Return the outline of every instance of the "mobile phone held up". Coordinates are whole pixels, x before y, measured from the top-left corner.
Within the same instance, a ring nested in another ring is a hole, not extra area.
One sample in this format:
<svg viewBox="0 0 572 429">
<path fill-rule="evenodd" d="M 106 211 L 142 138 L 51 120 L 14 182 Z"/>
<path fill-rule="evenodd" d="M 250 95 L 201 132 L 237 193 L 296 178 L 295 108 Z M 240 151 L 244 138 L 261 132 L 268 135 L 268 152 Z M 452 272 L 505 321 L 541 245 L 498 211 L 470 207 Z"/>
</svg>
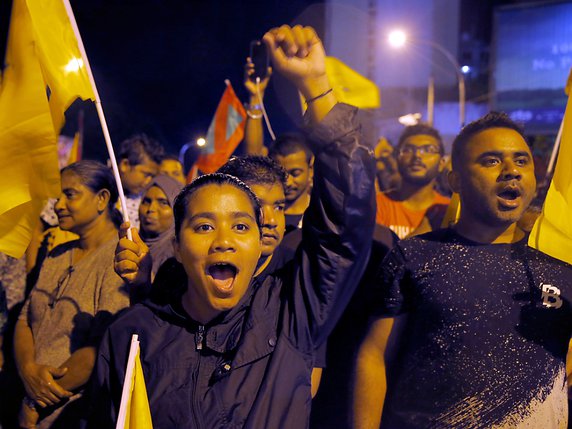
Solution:
<svg viewBox="0 0 572 429">
<path fill-rule="evenodd" d="M 249 76 L 251 80 L 255 81 L 258 76 L 262 80 L 267 76 L 269 64 L 269 58 L 267 50 L 266 45 L 259 40 L 254 40 L 250 42 L 250 55 L 251 60 L 254 65 L 254 73 Z"/>
</svg>

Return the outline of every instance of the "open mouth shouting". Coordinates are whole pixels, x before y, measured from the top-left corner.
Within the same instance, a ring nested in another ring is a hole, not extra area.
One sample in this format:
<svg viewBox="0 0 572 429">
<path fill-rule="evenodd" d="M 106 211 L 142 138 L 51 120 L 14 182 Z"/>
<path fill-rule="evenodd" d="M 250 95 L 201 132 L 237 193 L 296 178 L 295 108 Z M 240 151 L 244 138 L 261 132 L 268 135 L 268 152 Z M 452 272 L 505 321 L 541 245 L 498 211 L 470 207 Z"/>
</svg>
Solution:
<svg viewBox="0 0 572 429">
<path fill-rule="evenodd" d="M 501 186 L 497 192 L 497 198 L 500 210 L 512 210 L 518 208 L 522 203 L 522 190 L 517 186 L 515 185 Z"/>
<path fill-rule="evenodd" d="M 236 278 L 239 271 L 237 267 L 231 263 L 227 262 L 217 262 L 208 266 L 206 271 L 208 279 L 209 277 L 215 290 L 215 293 L 221 297 L 226 297 L 231 295 L 232 293 Z"/>
</svg>

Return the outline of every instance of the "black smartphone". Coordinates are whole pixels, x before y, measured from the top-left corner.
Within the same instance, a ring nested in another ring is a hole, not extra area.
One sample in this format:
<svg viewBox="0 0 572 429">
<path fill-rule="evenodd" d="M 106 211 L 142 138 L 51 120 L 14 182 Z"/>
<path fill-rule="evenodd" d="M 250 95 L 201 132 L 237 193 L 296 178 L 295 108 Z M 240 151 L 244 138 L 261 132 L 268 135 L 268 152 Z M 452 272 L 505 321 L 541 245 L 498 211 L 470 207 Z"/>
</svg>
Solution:
<svg viewBox="0 0 572 429">
<path fill-rule="evenodd" d="M 254 73 L 250 77 L 254 82 L 258 76 L 260 80 L 264 79 L 267 75 L 269 64 L 269 58 L 266 46 L 264 43 L 259 40 L 254 40 L 250 42 L 250 55 L 251 60 L 254 65 Z"/>
</svg>

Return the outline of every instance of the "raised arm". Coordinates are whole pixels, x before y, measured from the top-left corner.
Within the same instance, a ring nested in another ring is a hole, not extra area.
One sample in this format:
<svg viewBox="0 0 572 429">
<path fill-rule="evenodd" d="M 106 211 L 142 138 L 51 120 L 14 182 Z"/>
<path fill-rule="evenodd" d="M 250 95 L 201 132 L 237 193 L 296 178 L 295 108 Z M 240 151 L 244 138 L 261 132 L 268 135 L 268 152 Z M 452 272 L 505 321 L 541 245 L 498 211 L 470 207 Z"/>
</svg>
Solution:
<svg viewBox="0 0 572 429">
<path fill-rule="evenodd" d="M 357 119 L 357 109 L 347 105 L 337 104 L 325 71 L 325 53 L 321 42 L 312 28 L 282 26 L 264 35 L 275 70 L 281 73 L 293 83 L 306 99 L 308 107 L 306 118 L 310 125 L 309 139 L 315 158 L 314 184 L 310 204 L 304 215 L 302 249 L 297 255 L 300 270 L 296 275 L 290 316 L 297 322 L 291 324 L 291 336 L 302 344 L 309 340 L 315 348 L 325 341 L 350 298 L 365 266 L 369 254 L 375 218 L 375 204 L 373 196 L 374 160 L 372 153 L 362 142 Z"/>
<path fill-rule="evenodd" d="M 285 25 L 281 27 L 273 29 L 266 33 L 263 39 L 267 46 L 274 68 L 292 82 L 308 102 L 308 118 L 311 125 L 316 125 L 330 112 L 337 102 L 326 74 L 325 59 L 325 52 L 321 41 L 316 34 L 313 28 L 300 26 L 290 27 Z"/>
<path fill-rule="evenodd" d="M 264 95 L 266 89 L 272 72 L 272 67 L 268 68 L 266 77 L 257 84 L 251 77 L 255 73 L 254 66 L 250 58 L 247 58 L 244 75 L 244 85 L 249 94 L 249 102 L 246 110 L 247 114 L 245 127 L 244 144 L 246 153 L 250 155 L 262 155 L 266 156 L 268 151 L 264 143 L 263 117 L 262 106 Z"/>
</svg>

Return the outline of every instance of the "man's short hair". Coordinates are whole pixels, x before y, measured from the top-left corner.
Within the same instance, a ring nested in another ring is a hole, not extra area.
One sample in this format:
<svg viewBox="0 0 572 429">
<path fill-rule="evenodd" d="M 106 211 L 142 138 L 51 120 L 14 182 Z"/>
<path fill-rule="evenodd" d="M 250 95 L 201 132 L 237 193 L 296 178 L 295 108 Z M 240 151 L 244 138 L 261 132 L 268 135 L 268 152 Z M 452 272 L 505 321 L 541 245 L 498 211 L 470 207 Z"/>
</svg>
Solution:
<svg viewBox="0 0 572 429">
<path fill-rule="evenodd" d="M 180 160 L 178 156 L 174 154 L 170 154 L 170 153 L 162 156 L 161 161 L 172 160 L 172 161 L 176 161 L 180 163 Z"/>
<path fill-rule="evenodd" d="M 451 157 L 453 170 L 457 170 L 460 166 L 466 145 L 471 138 L 477 134 L 488 129 L 495 128 L 507 128 L 515 131 L 522 136 L 525 141 L 527 141 L 522 127 L 514 121 L 505 113 L 492 111 L 479 119 L 466 125 L 456 137 L 453 143 Z"/>
<path fill-rule="evenodd" d="M 399 149 L 406 140 L 411 137 L 419 135 L 428 135 L 436 139 L 438 143 L 440 151 L 441 156 L 444 155 L 444 147 L 443 143 L 442 138 L 438 130 L 426 124 L 422 123 L 406 127 L 401 134 L 398 141 L 397 149 Z"/>
<path fill-rule="evenodd" d="M 285 190 L 287 179 L 287 172 L 279 164 L 269 157 L 254 155 L 249 155 L 240 157 L 233 157 L 218 170 L 218 173 L 228 174 L 236 177 L 250 186 L 255 185 L 271 185 L 280 184 Z"/>
<path fill-rule="evenodd" d="M 246 194 L 252 205 L 257 225 L 261 236 L 262 232 L 262 209 L 259 201 L 248 185 L 236 177 L 226 174 L 218 173 L 214 173 L 198 177 L 182 189 L 175 199 L 173 209 L 175 224 L 175 237 L 178 242 L 180 238 L 180 230 L 187 213 L 188 206 L 192 195 L 199 189 L 205 186 L 213 184 L 221 186 L 227 184 L 233 186 Z"/>
<path fill-rule="evenodd" d="M 310 164 L 313 155 L 307 144 L 304 136 L 298 133 L 286 133 L 277 137 L 274 143 L 270 147 L 268 156 L 276 160 L 276 156 L 280 156 L 284 157 L 302 151 L 306 154 L 306 162 Z"/>
<path fill-rule="evenodd" d="M 127 159 L 130 165 L 135 166 L 143 163 L 145 157 L 147 157 L 158 164 L 162 161 L 164 154 L 164 149 L 162 145 L 155 140 L 149 137 L 145 134 L 137 134 L 123 141 L 120 146 L 119 153 L 119 160 Z"/>
</svg>

